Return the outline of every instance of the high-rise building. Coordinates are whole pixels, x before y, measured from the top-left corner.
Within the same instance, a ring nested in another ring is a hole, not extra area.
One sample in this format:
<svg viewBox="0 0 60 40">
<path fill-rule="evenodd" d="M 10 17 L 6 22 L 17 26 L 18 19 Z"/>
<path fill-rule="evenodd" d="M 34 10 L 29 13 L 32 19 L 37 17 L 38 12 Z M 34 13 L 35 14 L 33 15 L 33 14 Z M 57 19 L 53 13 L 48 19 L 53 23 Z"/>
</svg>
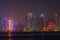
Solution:
<svg viewBox="0 0 60 40">
<path fill-rule="evenodd" d="M 40 23 L 40 18 L 38 16 L 34 16 L 34 23 L 35 29 L 40 27 L 41 21 Z"/>
<path fill-rule="evenodd" d="M 10 31 L 14 30 L 12 28 L 12 20 L 8 20 L 8 30 Z"/>
<path fill-rule="evenodd" d="M 15 31 L 16 25 L 17 25 L 15 21 L 13 20 L 8 20 L 8 30 L 11 31 Z"/>
<path fill-rule="evenodd" d="M 34 19 L 32 13 L 28 13 L 26 17 L 26 25 L 28 29 L 33 30 L 34 30 Z"/>
<path fill-rule="evenodd" d="M 28 17 L 27 21 L 28 19 L 27 26 L 30 30 L 31 29 L 31 25 L 32 13 L 28 13 L 27 17 Z"/>
</svg>

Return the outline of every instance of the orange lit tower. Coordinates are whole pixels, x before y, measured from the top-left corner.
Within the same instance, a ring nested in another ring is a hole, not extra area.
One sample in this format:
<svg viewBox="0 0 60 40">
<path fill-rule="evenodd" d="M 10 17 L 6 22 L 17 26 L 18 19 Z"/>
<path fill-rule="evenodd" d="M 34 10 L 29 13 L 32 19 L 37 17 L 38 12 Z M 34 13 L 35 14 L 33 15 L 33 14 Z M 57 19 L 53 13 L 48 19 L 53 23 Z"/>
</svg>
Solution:
<svg viewBox="0 0 60 40">
<path fill-rule="evenodd" d="M 11 31 L 12 31 L 12 20 L 8 20 L 8 30 Z"/>
</svg>

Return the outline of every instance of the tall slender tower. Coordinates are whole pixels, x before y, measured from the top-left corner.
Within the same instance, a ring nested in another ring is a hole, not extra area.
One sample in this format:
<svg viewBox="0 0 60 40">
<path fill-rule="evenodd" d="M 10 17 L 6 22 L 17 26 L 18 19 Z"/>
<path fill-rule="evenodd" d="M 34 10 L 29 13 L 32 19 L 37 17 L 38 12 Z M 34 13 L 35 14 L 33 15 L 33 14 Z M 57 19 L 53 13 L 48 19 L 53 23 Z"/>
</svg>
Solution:
<svg viewBox="0 0 60 40">
<path fill-rule="evenodd" d="M 12 31 L 12 20 L 8 20 L 8 30 L 11 31 Z"/>
<path fill-rule="evenodd" d="M 32 13 L 28 13 L 27 18 L 27 27 L 31 30 L 33 30 L 34 29 L 33 24 L 34 24 L 33 21 L 33 17 Z"/>
</svg>

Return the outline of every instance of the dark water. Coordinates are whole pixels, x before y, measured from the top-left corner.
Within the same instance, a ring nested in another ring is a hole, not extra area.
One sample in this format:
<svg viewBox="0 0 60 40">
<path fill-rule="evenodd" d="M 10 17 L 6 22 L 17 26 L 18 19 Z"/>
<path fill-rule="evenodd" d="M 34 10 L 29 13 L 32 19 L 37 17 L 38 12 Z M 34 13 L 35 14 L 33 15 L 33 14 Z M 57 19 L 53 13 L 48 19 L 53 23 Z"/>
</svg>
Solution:
<svg viewBox="0 0 60 40">
<path fill-rule="evenodd" d="M 36 33 L 38 32 L 32 33 L 28 33 L 16 32 L 12 32 L 11 35 L 12 35 L 11 38 L 13 40 L 44 40 L 49 39 L 58 40 L 60 35 L 60 32 L 42 32 Z M 8 33 L 9 32 L 0 32 L 0 40 L 9 40 Z"/>
</svg>

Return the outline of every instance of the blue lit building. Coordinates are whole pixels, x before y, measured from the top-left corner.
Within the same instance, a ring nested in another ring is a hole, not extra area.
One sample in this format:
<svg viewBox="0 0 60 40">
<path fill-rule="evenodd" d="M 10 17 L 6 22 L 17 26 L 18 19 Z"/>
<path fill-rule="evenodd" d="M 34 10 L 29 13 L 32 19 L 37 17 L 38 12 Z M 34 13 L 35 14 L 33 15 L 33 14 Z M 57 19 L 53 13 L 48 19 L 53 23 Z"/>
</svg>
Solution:
<svg viewBox="0 0 60 40">
<path fill-rule="evenodd" d="M 38 23 L 38 16 L 34 16 L 34 23 L 35 29 L 39 26 Z"/>
</svg>

